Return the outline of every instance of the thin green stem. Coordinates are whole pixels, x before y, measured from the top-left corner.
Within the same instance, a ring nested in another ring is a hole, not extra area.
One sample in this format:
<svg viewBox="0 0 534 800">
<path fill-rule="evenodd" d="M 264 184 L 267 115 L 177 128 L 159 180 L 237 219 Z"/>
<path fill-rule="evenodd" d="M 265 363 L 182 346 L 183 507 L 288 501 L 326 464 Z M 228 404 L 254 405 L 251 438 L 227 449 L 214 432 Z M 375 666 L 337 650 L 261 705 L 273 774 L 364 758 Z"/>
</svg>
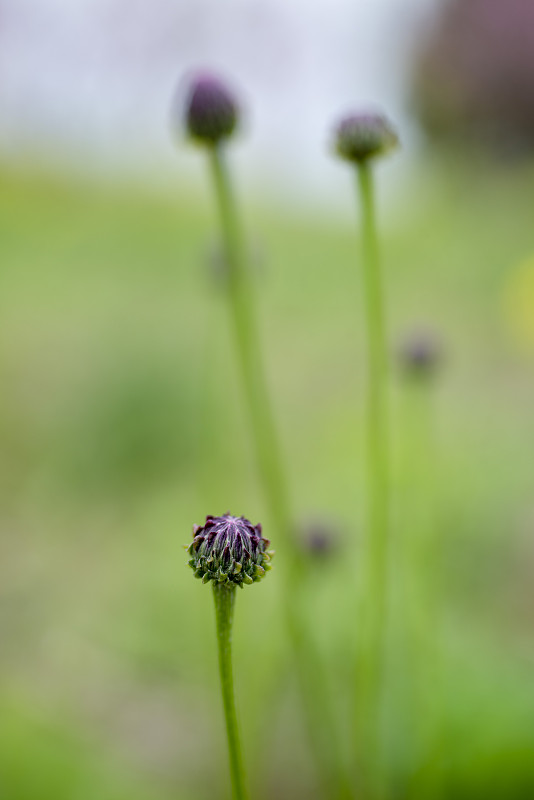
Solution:
<svg viewBox="0 0 534 800">
<path fill-rule="evenodd" d="M 271 408 L 260 345 L 257 319 L 252 288 L 250 282 L 234 197 L 222 150 L 217 147 L 209 148 L 210 161 L 220 216 L 225 248 L 229 300 L 231 305 L 235 344 L 238 353 L 244 390 L 246 395 L 255 440 L 258 468 L 265 488 L 270 509 L 275 525 L 292 542 L 291 514 L 277 433 Z"/>
<path fill-rule="evenodd" d="M 272 410 L 261 350 L 254 294 L 248 269 L 235 200 L 223 152 L 218 146 L 209 150 L 210 164 L 217 200 L 226 257 L 228 294 L 235 343 L 242 380 L 252 426 L 258 470 L 261 477 L 271 518 L 275 528 L 283 537 L 287 558 L 282 568 L 282 601 L 287 627 L 295 656 L 303 707 L 306 715 L 315 761 L 320 772 L 326 795 L 332 796 L 332 785 L 336 786 L 334 793 L 340 798 L 348 798 L 352 795 L 340 761 L 340 751 L 322 669 L 322 664 L 311 637 L 300 601 L 303 572 L 303 563 L 296 539 L 282 456 Z"/>
<path fill-rule="evenodd" d="M 245 787 L 244 773 L 238 728 L 235 705 L 232 662 L 232 627 L 234 611 L 236 589 L 235 585 L 214 583 L 213 588 L 215 607 L 220 678 L 228 744 L 230 769 L 234 800 L 246 800 L 247 794 Z"/>
<path fill-rule="evenodd" d="M 441 576 L 438 568 L 436 497 L 436 454 L 434 436 L 433 382 L 430 376 L 417 376 L 407 381 L 404 390 L 403 429 L 402 493 L 405 510 L 403 517 L 406 521 L 402 539 L 402 549 L 397 562 L 404 575 L 404 628 L 403 635 L 407 659 L 407 673 L 410 677 L 407 694 L 409 707 L 406 712 L 410 716 L 412 742 L 415 764 L 409 784 L 409 796 L 415 800 L 437 799 L 442 794 L 440 753 L 443 735 L 440 711 L 442 682 L 441 677 L 440 604 Z"/>
<path fill-rule="evenodd" d="M 367 488 L 367 533 L 362 561 L 361 592 L 359 615 L 360 638 L 356 684 L 356 712 L 357 750 L 367 798 L 377 796 L 378 761 L 380 757 L 379 730 L 387 590 L 389 491 L 389 445 L 388 441 L 387 356 L 381 275 L 376 226 L 373 177 L 370 165 L 363 161 L 357 168 L 357 182 L 361 205 L 362 223 L 365 313 L 367 340 L 366 466 Z"/>
</svg>

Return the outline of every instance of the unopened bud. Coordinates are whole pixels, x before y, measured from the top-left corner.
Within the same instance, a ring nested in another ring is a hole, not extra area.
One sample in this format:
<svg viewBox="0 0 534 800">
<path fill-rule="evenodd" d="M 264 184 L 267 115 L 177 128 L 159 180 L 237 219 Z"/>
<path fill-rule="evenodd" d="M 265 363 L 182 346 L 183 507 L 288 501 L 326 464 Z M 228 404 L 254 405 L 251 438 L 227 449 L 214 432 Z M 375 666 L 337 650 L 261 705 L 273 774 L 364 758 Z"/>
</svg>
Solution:
<svg viewBox="0 0 534 800">
<path fill-rule="evenodd" d="M 337 127 L 335 134 L 335 150 L 340 157 L 351 162 L 359 163 L 385 154 L 399 145 L 398 137 L 390 123 L 383 115 L 374 113 L 354 113 L 343 118 Z"/>
<path fill-rule="evenodd" d="M 405 374 L 415 377 L 428 377 L 434 374 L 436 370 L 442 362 L 442 352 L 440 344 L 436 337 L 432 334 L 427 332 L 417 332 L 412 334 L 403 341 L 398 351 L 400 364 Z"/>
<path fill-rule="evenodd" d="M 218 583 L 231 583 L 241 586 L 259 581 L 271 567 L 270 561 L 274 551 L 268 549 L 270 541 L 262 537 L 261 525 L 254 526 L 245 517 L 235 517 L 228 514 L 219 517 L 207 516 L 204 526 L 194 526 L 192 543 L 187 547 L 191 557 L 189 564 L 195 573 L 195 577 L 201 578 L 205 583 L 211 580 Z"/>
<path fill-rule="evenodd" d="M 239 112 L 238 105 L 232 93 L 220 79 L 210 74 L 200 74 L 194 78 L 191 84 L 186 102 L 185 115 L 185 122 L 187 130 L 191 138 L 205 145 L 213 146 L 232 135 L 238 123 Z"/>
</svg>

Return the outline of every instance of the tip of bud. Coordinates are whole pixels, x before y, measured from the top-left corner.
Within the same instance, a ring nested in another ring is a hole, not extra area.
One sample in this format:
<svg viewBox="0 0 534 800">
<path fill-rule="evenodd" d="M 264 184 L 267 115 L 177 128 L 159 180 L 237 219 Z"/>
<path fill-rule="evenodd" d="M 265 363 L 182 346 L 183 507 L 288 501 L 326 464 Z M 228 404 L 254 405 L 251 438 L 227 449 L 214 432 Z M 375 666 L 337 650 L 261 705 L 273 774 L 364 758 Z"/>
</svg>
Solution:
<svg viewBox="0 0 534 800">
<path fill-rule="evenodd" d="M 238 104 L 232 92 L 220 78 L 208 72 L 202 72 L 194 76 L 189 82 L 185 106 L 184 118 L 186 130 L 192 139 L 202 144 L 213 146 L 232 135 L 238 124 L 239 112 Z"/>
<path fill-rule="evenodd" d="M 353 113 L 344 117 L 338 125 L 335 131 L 335 140 L 334 144 L 336 153 L 343 159 L 356 163 L 364 162 L 370 159 L 384 155 L 391 150 L 395 149 L 399 144 L 398 136 L 387 118 L 379 113 Z"/>
<path fill-rule="evenodd" d="M 188 563 L 198 578 L 202 578 L 203 582 L 213 581 L 232 583 L 241 586 L 259 581 L 270 568 L 270 561 L 274 551 L 269 549 L 270 541 L 262 537 L 262 525 L 252 525 L 249 520 L 243 517 L 234 517 L 228 513 L 219 517 L 207 516 L 204 526 L 193 526 L 193 540 L 187 549 L 191 557 Z"/>
</svg>

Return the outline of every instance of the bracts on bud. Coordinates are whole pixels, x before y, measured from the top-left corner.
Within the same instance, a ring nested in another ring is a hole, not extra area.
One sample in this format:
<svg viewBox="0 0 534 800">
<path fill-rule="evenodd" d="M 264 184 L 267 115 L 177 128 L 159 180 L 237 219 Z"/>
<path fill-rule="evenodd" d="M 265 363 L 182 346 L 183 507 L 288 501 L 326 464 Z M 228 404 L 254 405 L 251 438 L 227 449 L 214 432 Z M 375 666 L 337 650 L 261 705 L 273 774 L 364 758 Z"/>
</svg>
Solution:
<svg viewBox="0 0 534 800">
<path fill-rule="evenodd" d="M 245 584 L 251 584 L 260 580 L 271 567 L 270 561 L 274 551 L 269 549 L 270 541 L 262 537 L 262 529 L 260 524 L 254 526 L 249 520 L 243 517 L 235 517 L 228 514 L 219 517 L 207 516 L 204 526 L 193 526 L 193 540 L 187 549 L 191 556 L 189 563 L 197 578 L 201 578 L 204 583 L 211 580 L 217 583 L 231 583 L 241 587 Z"/>
</svg>

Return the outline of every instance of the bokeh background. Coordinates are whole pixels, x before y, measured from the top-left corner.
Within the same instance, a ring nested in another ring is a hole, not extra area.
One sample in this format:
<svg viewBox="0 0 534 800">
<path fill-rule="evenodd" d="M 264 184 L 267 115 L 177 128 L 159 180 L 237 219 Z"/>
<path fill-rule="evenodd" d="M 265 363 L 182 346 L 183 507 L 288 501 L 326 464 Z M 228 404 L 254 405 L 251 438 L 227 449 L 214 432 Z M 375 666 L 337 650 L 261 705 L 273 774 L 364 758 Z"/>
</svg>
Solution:
<svg viewBox="0 0 534 800">
<path fill-rule="evenodd" d="M 0 0 L 0 796 L 8 800 L 200 800 L 228 795 L 224 734 L 219 702 L 211 591 L 193 581 L 182 546 L 206 513 L 241 513 L 268 526 L 228 333 L 217 248 L 217 221 L 203 157 L 171 123 L 171 100 L 189 70 L 208 65 L 234 81 L 246 110 L 242 134 L 230 152 L 255 275 L 260 323 L 278 422 L 302 533 L 303 556 L 313 562 L 308 598 L 340 725 L 348 729 L 346 692 L 353 670 L 353 585 L 363 522 L 364 355 L 358 225 L 350 172 L 330 155 L 331 130 L 338 116 L 353 106 L 382 107 L 397 123 L 404 149 L 377 169 L 393 374 L 395 512 L 385 734 L 391 797 L 424 797 L 418 778 L 432 765 L 432 797 L 525 799 L 534 795 L 534 586 L 534 16 L 530 0 L 407 0 L 233 1 Z M 257 798 L 314 798 L 316 777 L 299 711 L 274 570 L 266 581 L 240 595 L 235 630 L 236 677 L 249 775 Z M 437 342 L 441 359 L 433 375 L 414 380 L 401 365 L 407 339 Z M 418 560 L 409 556 L 416 533 Z M 272 536 L 280 560 L 285 547 Z M 432 719 L 432 745 L 424 721 Z"/>
</svg>

